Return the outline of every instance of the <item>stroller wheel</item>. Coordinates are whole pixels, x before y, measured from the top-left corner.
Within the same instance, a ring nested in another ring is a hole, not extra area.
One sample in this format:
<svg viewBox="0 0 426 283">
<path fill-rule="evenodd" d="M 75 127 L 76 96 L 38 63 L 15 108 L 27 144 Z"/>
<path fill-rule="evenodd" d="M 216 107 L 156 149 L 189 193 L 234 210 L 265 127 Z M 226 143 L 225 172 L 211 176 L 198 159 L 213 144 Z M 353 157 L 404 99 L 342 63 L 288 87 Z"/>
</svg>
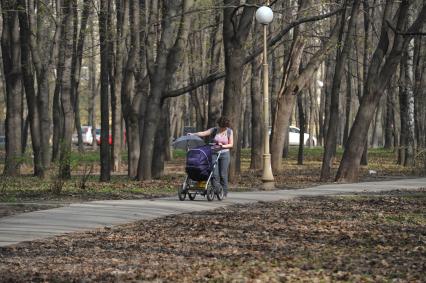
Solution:
<svg viewBox="0 0 426 283">
<path fill-rule="evenodd" d="M 186 190 L 184 189 L 185 185 L 184 183 L 183 185 L 178 188 L 178 194 L 179 200 L 184 201 L 186 197 Z"/>
<path fill-rule="evenodd" d="M 219 201 L 223 200 L 224 196 L 224 192 L 222 186 L 218 186 L 220 187 L 218 188 L 216 194 L 217 198 Z"/>
<path fill-rule="evenodd" d="M 211 185 L 209 185 L 207 189 L 206 195 L 207 193 L 207 199 L 208 201 L 212 201 L 214 198 L 215 194 L 215 190 L 213 186 Z"/>
<path fill-rule="evenodd" d="M 188 193 L 188 196 L 190 200 L 194 200 L 196 196 L 196 193 Z"/>
</svg>

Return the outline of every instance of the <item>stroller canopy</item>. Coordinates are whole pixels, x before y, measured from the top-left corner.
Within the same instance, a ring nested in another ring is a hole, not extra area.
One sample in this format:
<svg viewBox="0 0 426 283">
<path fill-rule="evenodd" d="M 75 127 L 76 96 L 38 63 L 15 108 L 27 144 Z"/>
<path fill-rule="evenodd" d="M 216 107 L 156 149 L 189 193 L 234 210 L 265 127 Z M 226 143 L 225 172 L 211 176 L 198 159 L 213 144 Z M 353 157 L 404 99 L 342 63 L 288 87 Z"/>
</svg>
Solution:
<svg viewBox="0 0 426 283">
<path fill-rule="evenodd" d="M 211 146 L 208 145 L 204 146 L 200 146 L 192 149 L 187 152 L 186 168 L 186 172 L 191 179 L 197 181 L 204 181 L 208 179 L 210 174 L 212 170 L 212 151 Z"/>
</svg>

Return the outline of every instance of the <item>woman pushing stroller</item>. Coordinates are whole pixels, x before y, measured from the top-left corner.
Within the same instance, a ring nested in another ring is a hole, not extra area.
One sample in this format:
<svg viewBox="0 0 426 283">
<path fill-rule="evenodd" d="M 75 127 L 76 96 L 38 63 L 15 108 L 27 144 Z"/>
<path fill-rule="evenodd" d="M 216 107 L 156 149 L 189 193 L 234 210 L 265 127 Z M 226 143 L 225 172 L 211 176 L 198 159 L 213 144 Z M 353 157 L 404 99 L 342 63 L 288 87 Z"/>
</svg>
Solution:
<svg viewBox="0 0 426 283">
<path fill-rule="evenodd" d="M 217 122 L 218 127 L 214 127 L 200 132 L 192 133 L 188 133 L 188 135 L 195 135 L 201 137 L 211 136 L 210 141 L 216 145 L 220 146 L 220 154 L 217 165 L 214 170 L 214 174 L 217 181 L 218 179 L 223 189 L 225 198 L 227 196 L 228 188 L 228 173 L 230 161 L 230 150 L 233 146 L 233 132 L 230 126 L 230 122 L 228 118 L 222 115 Z M 217 153 L 214 154 L 217 156 Z"/>
</svg>

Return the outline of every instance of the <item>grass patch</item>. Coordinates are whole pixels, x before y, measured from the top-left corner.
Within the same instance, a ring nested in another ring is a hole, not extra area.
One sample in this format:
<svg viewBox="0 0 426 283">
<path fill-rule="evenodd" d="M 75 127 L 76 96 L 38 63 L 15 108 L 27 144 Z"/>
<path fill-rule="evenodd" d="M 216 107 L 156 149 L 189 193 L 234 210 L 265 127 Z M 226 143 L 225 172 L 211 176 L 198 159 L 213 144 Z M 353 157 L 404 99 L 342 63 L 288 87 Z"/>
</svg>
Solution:
<svg viewBox="0 0 426 283">
<path fill-rule="evenodd" d="M 130 181 L 127 177 L 121 176 L 112 176 L 111 182 L 107 183 L 99 183 L 99 176 L 90 176 L 86 184 L 86 189 L 83 190 L 79 188 L 79 177 L 75 176 L 65 182 L 61 191 L 56 194 L 52 193 L 50 188 L 52 180 L 40 180 L 39 178 L 26 176 L 19 178 L 9 178 L 0 180 L 0 184 L 2 184 L 2 188 L 0 196 L 0 202 L 17 202 L 40 201 L 56 201 L 73 202 L 106 199 L 132 199 L 149 198 L 172 195 L 176 194 L 176 180 L 181 180 L 180 176 L 169 176 L 161 180 L 147 181 Z"/>
<path fill-rule="evenodd" d="M 86 150 L 85 153 L 72 152 L 71 156 L 72 172 L 73 176 L 71 180 L 65 182 L 60 193 L 54 194 L 50 189 L 54 178 L 48 177 L 44 180 L 31 177 L 32 168 L 29 164 L 25 164 L 22 171 L 29 174 L 16 178 L 0 178 L 0 202 L 12 202 L 46 200 L 80 201 L 112 198 L 110 199 L 146 198 L 175 195 L 177 187 L 182 183 L 185 175 L 184 169 L 186 152 L 182 150 L 173 150 L 173 160 L 166 163 L 166 175 L 158 180 L 140 182 L 129 180 L 126 166 L 127 154 L 123 151 L 123 166 L 120 175 L 113 175 L 110 183 L 99 183 L 99 149 L 95 150 Z M 283 189 L 295 189 L 313 186 L 319 184 L 319 180 L 323 151 L 323 147 L 305 148 L 305 158 L 304 165 L 297 165 L 298 146 L 291 146 L 289 150 L 289 157 L 283 160 L 283 171 L 274 173 L 276 186 Z M 395 177 L 415 176 L 419 173 L 412 168 L 400 166 L 395 163 L 395 153 L 391 150 L 379 148 L 369 150 L 369 165 L 361 167 L 360 176 L 360 181 L 379 180 Z M 240 191 L 256 189 L 261 186 L 261 170 L 249 170 L 251 149 L 242 149 L 241 162 L 242 173 L 230 185 L 230 191 Z M 87 188 L 82 191 L 79 187 L 80 180 L 92 164 L 93 166 L 93 176 L 90 176 L 85 184 Z M 337 151 L 337 157 L 333 165 L 332 173 L 337 172 L 338 162 L 343 152 L 341 147 Z M 54 164 L 47 175 L 57 174 L 57 169 Z M 375 174 L 371 175 L 368 170 L 375 170 Z"/>
</svg>

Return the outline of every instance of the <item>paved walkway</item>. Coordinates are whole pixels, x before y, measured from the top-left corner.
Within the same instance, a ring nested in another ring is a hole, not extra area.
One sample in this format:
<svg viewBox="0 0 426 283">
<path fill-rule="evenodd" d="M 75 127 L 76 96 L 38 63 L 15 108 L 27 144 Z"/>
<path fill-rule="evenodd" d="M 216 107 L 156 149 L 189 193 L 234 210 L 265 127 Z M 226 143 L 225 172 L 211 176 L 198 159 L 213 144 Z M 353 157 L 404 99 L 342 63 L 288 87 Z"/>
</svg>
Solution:
<svg viewBox="0 0 426 283">
<path fill-rule="evenodd" d="M 179 201 L 176 197 L 162 198 L 151 200 L 126 200 L 96 201 L 71 205 L 64 207 L 15 215 L 8 217 L 0 218 L 0 246 L 12 245 L 20 242 L 41 239 L 62 234 L 79 231 L 85 231 L 103 227 L 127 223 L 138 220 L 149 219 L 188 212 L 208 210 L 235 204 L 253 203 L 259 201 L 269 201 L 286 200 L 303 196 L 320 196 L 368 192 L 388 191 L 398 189 L 413 189 L 426 187 L 426 178 L 346 184 L 335 184 L 323 185 L 311 188 L 292 190 L 260 191 L 252 192 L 231 192 L 228 198 L 221 202 L 217 201 L 209 202 L 204 198 L 197 196 L 196 201 Z"/>
</svg>

